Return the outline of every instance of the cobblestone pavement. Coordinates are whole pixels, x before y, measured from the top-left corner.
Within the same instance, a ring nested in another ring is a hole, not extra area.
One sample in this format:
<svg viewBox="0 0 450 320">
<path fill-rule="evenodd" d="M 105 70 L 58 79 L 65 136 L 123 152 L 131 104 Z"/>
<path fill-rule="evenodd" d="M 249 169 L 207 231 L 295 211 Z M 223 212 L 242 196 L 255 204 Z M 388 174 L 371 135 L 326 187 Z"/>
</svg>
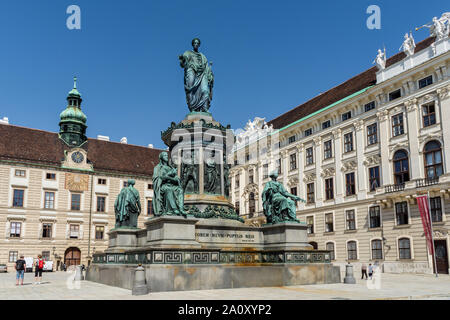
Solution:
<svg viewBox="0 0 450 320">
<path fill-rule="evenodd" d="M 28 272 L 25 276 L 24 286 L 15 286 L 15 272 L 0 273 L 0 299 L 30 299 L 34 300 L 45 299 L 71 299 L 75 300 L 84 299 L 116 299 L 125 300 L 129 299 L 194 300 L 239 300 L 244 299 L 253 300 L 314 299 L 331 299 L 335 300 L 352 299 L 441 299 L 450 300 L 450 277 L 446 275 L 441 275 L 437 278 L 433 275 L 391 274 L 381 274 L 381 284 L 380 289 L 368 289 L 366 280 L 357 280 L 357 284 L 335 284 L 280 287 L 251 288 L 209 290 L 164 292 L 151 293 L 144 296 L 131 296 L 131 290 L 123 289 L 104 285 L 88 281 L 81 281 L 78 288 L 73 281 L 74 273 L 64 272 L 43 273 L 43 282 L 39 285 L 33 284 L 35 275 Z"/>
</svg>

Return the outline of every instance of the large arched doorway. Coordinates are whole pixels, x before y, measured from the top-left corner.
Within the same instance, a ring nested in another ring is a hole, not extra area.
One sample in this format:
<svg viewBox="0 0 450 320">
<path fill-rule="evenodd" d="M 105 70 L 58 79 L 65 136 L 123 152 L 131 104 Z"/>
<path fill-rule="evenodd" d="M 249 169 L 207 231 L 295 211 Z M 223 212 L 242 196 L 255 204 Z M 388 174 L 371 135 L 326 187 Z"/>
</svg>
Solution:
<svg viewBox="0 0 450 320">
<path fill-rule="evenodd" d="M 66 265 L 68 267 L 72 265 L 80 265 L 81 263 L 81 252 L 78 248 L 74 247 L 70 247 L 65 251 L 64 258 L 64 262 Z"/>
</svg>

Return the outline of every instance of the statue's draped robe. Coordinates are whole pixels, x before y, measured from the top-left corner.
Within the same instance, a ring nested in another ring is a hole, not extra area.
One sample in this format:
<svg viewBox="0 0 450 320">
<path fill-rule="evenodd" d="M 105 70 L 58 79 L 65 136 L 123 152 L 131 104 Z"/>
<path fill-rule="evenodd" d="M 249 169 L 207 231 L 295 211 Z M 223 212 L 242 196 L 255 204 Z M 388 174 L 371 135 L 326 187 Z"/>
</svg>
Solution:
<svg viewBox="0 0 450 320">
<path fill-rule="evenodd" d="M 114 207 L 116 216 L 116 223 L 122 225 L 124 221 L 133 221 L 138 219 L 131 219 L 131 215 L 139 215 L 141 211 L 139 192 L 132 186 L 130 186 L 123 188 L 116 199 Z M 129 222 L 124 225 L 132 227 L 138 227 L 134 225 L 129 225 Z"/>
<path fill-rule="evenodd" d="M 268 223 L 282 221 L 286 220 L 291 220 L 298 221 L 296 217 L 296 207 L 295 202 L 288 196 L 290 195 L 285 189 L 281 183 L 274 181 L 268 181 L 265 185 L 262 195 L 263 207 Z M 287 216 L 282 217 L 284 212 Z"/>
<path fill-rule="evenodd" d="M 219 183 L 218 178 L 218 171 L 217 166 L 215 162 L 207 162 L 205 167 L 206 171 L 207 180 L 205 184 L 205 190 L 208 192 L 212 193 L 216 192 L 217 184 Z"/>
<path fill-rule="evenodd" d="M 184 199 L 184 195 L 180 180 L 178 176 L 176 176 L 176 169 L 164 164 L 160 163 L 154 168 L 153 178 L 154 198 L 152 204 L 154 214 L 157 216 L 168 213 L 169 214 L 179 214 L 183 213 Z M 177 179 L 178 183 L 169 180 L 169 175 L 173 178 Z"/>
<path fill-rule="evenodd" d="M 213 76 L 211 69 L 206 58 L 202 53 L 191 51 L 186 51 L 182 57 L 183 59 L 181 65 L 185 69 L 184 79 L 186 99 L 190 111 L 203 112 L 208 112 L 212 98 Z"/>
</svg>

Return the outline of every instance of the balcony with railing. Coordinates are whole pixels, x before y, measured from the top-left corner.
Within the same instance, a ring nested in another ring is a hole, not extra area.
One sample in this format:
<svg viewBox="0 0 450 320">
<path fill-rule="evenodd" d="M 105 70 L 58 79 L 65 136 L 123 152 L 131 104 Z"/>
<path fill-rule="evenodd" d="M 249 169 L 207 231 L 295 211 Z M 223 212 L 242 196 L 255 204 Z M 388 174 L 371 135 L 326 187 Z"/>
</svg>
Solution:
<svg viewBox="0 0 450 320">
<path fill-rule="evenodd" d="M 439 183 L 439 177 L 432 177 L 434 178 L 429 178 L 419 179 L 415 180 L 416 184 L 416 188 L 429 186 L 434 185 Z"/>
<path fill-rule="evenodd" d="M 405 189 L 405 183 L 401 183 L 397 184 L 394 184 L 385 186 L 385 193 L 390 193 L 402 191 Z"/>
</svg>

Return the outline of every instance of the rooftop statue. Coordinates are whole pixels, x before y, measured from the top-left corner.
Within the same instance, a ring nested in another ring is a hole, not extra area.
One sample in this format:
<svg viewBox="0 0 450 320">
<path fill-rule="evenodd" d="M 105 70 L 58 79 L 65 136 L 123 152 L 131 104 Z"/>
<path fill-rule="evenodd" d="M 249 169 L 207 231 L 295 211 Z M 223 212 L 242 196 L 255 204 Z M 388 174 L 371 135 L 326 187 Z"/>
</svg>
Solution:
<svg viewBox="0 0 450 320">
<path fill-rule="evenodd" d="M 159 156 L 160 163 L 154 168 L 153 176 L 154 200 L 152 203 L 153 209 L 155 216 L 168 215 L 187 215 L 184 209 L 184 194 L 181 181 L 177 174 L 177 169 L 169 165 L 167 152 L 161 152 Z"/>
<path fill-rule="evenodd" d="M 135 181 L 130 179 L 127 186 L 122 189 L 116 199 L 114 207 L 115 211 L 116 223 L 115 228 L 124 227 L 137 228 L 137 220 L 139 215 L 141 211 L 141 207 L 139 193 L 134 187 Z"/>
<path fill-rule="evenodd" d="M 430 36 L 435 36 L 437 41 L 441 40 L 445 38 L 449 35 L 450 29 L 450 12 L 446 12 L 442 14 L 440 18 L 435 17 L 433 18 L 431 23 L 430 24 L 426 24 L 418 28 L 416 28 L 416 31 L 424 27 L 429 28 L 430 30 Z"/>
<path fill-rule="evenodd" d="M 263 209 L 268 224 L 273 224 L 290 221 L 295 222 L 300 222 L 296 217 L 296 201 L 305 201 L 299 197 L 288 193 L 282 184 L 276 181 L 279 172 L 275 171 L 270 174 L 271 181 L 267 182 L 262 193 Z"/>
<path fill-rule="evenodd" d="M 378 50 L 377 56 L 373 62 L 373 64 L 376 64 L 377 66 L 379 71 L 385 69 L 386 61 L 386 51 L 384 48 L 384 52 L 379 49 Z"/>
<path fill-rule="evenodd" d="M 406 33 L 404 37 L 404 41 L 402 45 L 399 49 L 399 50 L 403 50 L 403 51 L 408 57 L 414 54 L 414 52 L 416 45 L 413 37 L 411 31 L 410 34 Z"/>
<path fill-rule="evenodd" d="M 190 112 L 208 112 L 210 107 L 210 103 L 212 99 L 212 93 L 214 78 L 210 65 L 208 63 L 207 59 L 202 53 L 198 52 L 200 45 L 200 39 L 194 38 L 192 41 L 193 50 L 184 52 L 184 54 L 179 56 L 180 65 L 184 70 L 184 84 L 186 96 L 186 99 Z"/>
</svg>

